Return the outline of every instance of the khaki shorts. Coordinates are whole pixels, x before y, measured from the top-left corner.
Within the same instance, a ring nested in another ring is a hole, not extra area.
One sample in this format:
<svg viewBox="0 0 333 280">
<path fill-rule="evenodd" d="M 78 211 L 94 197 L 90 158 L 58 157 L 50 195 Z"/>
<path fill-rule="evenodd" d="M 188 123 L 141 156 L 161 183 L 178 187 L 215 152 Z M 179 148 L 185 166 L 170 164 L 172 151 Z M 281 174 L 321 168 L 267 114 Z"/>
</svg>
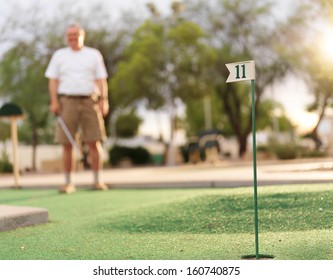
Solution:
<svg viewBox="0 0 333 280">
<path fill-rule="evenodd" d="M 87 143 L 97 141 L 104 141 L 106 137 L 104 121 L 101 113 L 99 105 L 97 100 L 91 96 L 85 97 L 80 96 L 78 97 L 71 96 L 59 95 L 60 115 L 63 119 L 67 127 L 74 139 L 75 139 L 75 134 L 80 131 L 82 135 L 82 140 Z M 60 125 L 57 122 L 55 139 L 57 143 L 64 144 L 68 144 L 70 143 L 66 135 Z"/>
</svg>

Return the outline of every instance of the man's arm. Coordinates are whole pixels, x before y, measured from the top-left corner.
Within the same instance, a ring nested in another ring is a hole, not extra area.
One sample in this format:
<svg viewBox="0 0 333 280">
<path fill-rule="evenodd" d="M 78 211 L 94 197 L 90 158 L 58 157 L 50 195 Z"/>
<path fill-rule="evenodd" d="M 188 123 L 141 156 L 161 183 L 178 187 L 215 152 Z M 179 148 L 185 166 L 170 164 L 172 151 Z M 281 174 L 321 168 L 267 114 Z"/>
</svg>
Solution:
<svg viewBox="0 0 333 280">
<path fill-rule="evenodd" d="M 58 95 L 58 89 L 59 81 L 56 79 L 49 79 L 49 86 L 50 104 L 50 110 L 54 115 L 58 114 L 60 109 L 59 107 L 58 98 L 57 93 Z"/>
<path fill-rule="evenodd" d="M 96 79 L 96 84 L 99 90 L 100 94 L 100 105 L 101 111 L 103 116 L 106 116 L 109 110 L 108 90 L 108 88 L 107 79 L 99 79 L 97 81 Z"/>
</svg>

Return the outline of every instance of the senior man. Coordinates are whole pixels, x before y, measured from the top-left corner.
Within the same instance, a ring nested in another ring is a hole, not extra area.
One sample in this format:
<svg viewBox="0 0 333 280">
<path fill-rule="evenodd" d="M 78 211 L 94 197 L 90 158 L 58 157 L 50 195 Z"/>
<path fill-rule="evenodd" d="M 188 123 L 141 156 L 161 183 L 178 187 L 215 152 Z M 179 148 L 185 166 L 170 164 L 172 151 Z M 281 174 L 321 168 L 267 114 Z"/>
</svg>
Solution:
<svg viewBox="0 0 333 280">
<path fill-rule="evenodd" d="M 93 189 L 100 190 L 107 190 L 108 188 L 102 179 L 103 152 L 101 143 L 106 137 L 103 117 L 108 113 L 109 107 L 108 99 L 107 74 L 103 58 L 99 50 L 88 47 L 84 45 L 85 33 L 84 29 L 75 24 L 68 27 L 66 33 L 67 47 L 59 49 L 54 53 L 46 70 L 45 75 L 49 80 L 50 110 L 53 114 L 61 116 L 73 138 L 80 128 L 82 132 L 82 140 L 88 145 L 91 168 L 94 174 L 94 184 Z M 75 185 L 72 180 L 72 172 L 74 164 L 73 157 L 73 148 L 62 128 L 58 124 L 55 137 L 56 141 L 63 145 L 63 164 L 65 176 L 65 184 L 59 188 L 59 193 L 70 193 L 75 192 Z"/>
</svg>

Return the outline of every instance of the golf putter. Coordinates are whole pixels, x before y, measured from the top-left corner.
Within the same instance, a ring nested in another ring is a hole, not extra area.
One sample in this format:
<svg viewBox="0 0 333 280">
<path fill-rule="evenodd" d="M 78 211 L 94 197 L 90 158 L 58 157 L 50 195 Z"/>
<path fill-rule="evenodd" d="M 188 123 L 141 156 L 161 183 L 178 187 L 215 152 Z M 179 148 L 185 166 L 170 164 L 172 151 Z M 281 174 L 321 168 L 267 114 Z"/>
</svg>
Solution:
<svg viewBox="0 0 333 280">
<path fill-rule="evenodd" d="M 67 138 L 78 154 L 81 155 L 81 152 L 78 146 L 68 129 L 64 121 L 61 116 L 57 115 L 56 116 L 57 120 L 65 134 Z"/>
</svg>

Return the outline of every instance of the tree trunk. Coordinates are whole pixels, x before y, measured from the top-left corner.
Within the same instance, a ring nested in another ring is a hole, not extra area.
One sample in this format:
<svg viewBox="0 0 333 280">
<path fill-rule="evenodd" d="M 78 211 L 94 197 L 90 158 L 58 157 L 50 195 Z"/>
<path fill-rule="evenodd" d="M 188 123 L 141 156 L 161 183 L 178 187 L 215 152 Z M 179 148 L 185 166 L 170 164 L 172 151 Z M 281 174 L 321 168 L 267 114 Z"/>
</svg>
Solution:
<svg viewBox="0 0 333 280">
<path fill-rule="evenodd" d="M 330 94 L 326 94 L 324 100 L 324 101 L 320 109 L 320 111 L 318 121 L 314 128 L 313 129 L 311 133 L 311 136 L 314 142 L 315 142 L 315 146 L 317 150 L 321 147 L 322 143 L 322 142 L 318 134 L 318 128 L 325 114 L 326 108 L 328 103 L 329 95 Z"/>
<path fill-rule="evenodd" d="M 247 150 L 247 137 L 238 137 L 239 148 L 239 152 L 238 153 L 240 158 L 243 158 Z"/>
</svg>

